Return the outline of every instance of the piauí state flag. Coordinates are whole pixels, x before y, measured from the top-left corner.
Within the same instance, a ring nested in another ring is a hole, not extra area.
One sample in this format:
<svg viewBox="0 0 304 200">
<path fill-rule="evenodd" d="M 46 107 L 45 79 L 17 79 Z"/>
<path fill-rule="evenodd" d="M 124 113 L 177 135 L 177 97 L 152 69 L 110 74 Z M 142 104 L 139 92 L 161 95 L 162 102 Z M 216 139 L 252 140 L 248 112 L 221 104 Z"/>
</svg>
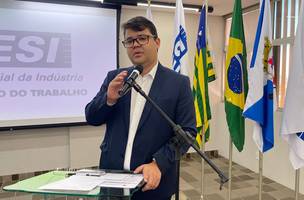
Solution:
<svg viewBox="0 0 304 200">
<path fill-rule="evenodd" d="M 211 119 L 211 114 L 209 102 L 208 87 L 209 74 L 208 73 L 209 69 L 208 62 L 208 54 L 206 34 L 206 10 L 205 6 L 203 6 L 200 17 L 198 32 L 196 44 L 195 65 L 193 81 L 193 88 L 194 102 L 196 114 L 196 118 L 197 128 L 198 133 L 196 139 L 198 144 L 202 145 L 202 138 L 204 137 L 206 142 L 208 141 L 210 134 L 209 120 Z M 210 76 L 215 77 L 214 73 Z M 209 56 L 211 60 L 211 58 L 209 51 Z M 212 62 L 211 63 L 212 66 Z"/>
<path fill-rule="evenodd" d="M 243 150 L 245 135 L 245 123 L 244 118 L 242 115 L 244 107 L 248 89 L 247 71 L 247 67 L 246 57 L 247 57 L 245 41 L 242 14 L 241 0 L 235 0 L 234 9 L 232 19 L 231 29 L 226 60 L 225 79 L 225 106 L 226 118 L 231 138 L 233 143 L 239 151 Z"/>
<path fill-rule="evenodd" d="M 274 146 L 274 129 L 273 125 L 274 121 L 273 116 L 274 116 L 273 93 L 273 69 L 272 38 L 271 13 L 270 0 L 261 0 L 260 5 L 260 13 L 254 46 L 250 67 L 248 74 L 249 89 L 243 114 L 245 118 L 248 118 L 254 121 L 253 138 L 258 147 L 261 152 L 266 152 Z"/>
<path fill-rule="evenodd" d="M 207 44 L 206 42 L 207 48 L 206 46 L 207 50 L 207 62 L 208 78 L 208 82 L 212 82 L 212 81 L 216 80 L 216 78 L 215 71 L 213 66 L 212 57 L 208 43 L 208 41 L 206 38 Z"/>
<path fill-rule="evenodd" d="M 288 142 L 290 150 L 289 157 L 294 169 L 298 169 L 304 167 L 304 106 L 304 52 L 303 48 L 304 38 L 304 25 L 303 27 L 304 19 L 304 1 L 302 1 L 301 6 L 296 35 L 294 43 L 292 64 L 290 68 L 290 74 L 288 80 L 287 90 L 285 104 L 283 111 L 283 117 L 281 130 L 281 134 L 284 139 Z"/>
<path fill-rule="evenodd" d="M 182 0 L 176 0 L 175 21 L 174 35 L 173 58 L 173 64 L 172 69 L 175 71 L 184 75 L 188 75 L 188 54 L 187 37 L 185 23 L 184 9 L 183 7 Z"/>
</svg>

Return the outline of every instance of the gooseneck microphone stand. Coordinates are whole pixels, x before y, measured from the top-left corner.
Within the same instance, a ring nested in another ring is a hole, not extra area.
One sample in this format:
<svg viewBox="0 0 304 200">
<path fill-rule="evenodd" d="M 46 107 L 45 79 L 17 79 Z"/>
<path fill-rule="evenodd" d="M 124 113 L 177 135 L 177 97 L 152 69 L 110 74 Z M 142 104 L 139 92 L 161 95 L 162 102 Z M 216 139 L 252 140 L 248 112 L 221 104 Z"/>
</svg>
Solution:
<svg viewBox="0 0 304 200">
<path fill-rule="evenodd" d="M 199 147 L 194 144 L 195 140 L 195 139 L 188 131 L 184 131 L 181 127 L 181 126 L 173 122 L 167 114 L 150 98 L 134 80 L 130 85 L 132 87 L 146 99 L 160 114 L 169 123 L 173 129 L 176 135 L 176 137 L 174 137 L 172 142 L 175 148 L 175 158 L 178 162 L 180 159 L 180 151 L 181 145 L 185 142 L 193 147 L 198 154 L 205 160 L 218 175 L 220 179 L 220 189 L 222 189 L 223 184 L 227 182 L 229 180 L 217 166 L 199 149 Z M 179 198 L 179 179 L 177 183 L 176 199 L 178 200 Z M 179 164 L 177 164 L 177 168 L 178 178 L 179 176 Z"/>
</svg>

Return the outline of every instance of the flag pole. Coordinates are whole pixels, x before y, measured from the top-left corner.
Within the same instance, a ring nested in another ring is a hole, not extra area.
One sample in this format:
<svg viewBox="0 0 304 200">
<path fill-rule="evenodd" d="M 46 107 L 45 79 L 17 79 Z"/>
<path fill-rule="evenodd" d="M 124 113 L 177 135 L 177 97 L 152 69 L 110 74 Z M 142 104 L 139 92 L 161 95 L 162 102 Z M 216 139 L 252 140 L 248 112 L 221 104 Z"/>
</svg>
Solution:
<svg viewBox="0 0 304 200">
<path fill-rule="evenodd" d="M 201 160 L 201 200 L 204 200 L 204 194 L 205 190 L 204 192 L 205 175 L 205 162 L 203 158 Z M 201 148 L 202 152 L 205 152 L 205 135 L 202 134 Z M 205 128 L 204 126 L 203 129 Z M 204 133 L 203 131 L 202 133 Z"/>
<path fill-rule="evenodd" d="M 233 143 L 232 145 L 232 139 L 230 135 L 229 151 L 229 175 L 228 190 L 228 200 L 231 200 L 231 191 L 232 177 L 231 179 L 232 175 L 232 147 Z"/>
<path fill-rule="evenodd" d="M 300 175 L 300 169 L 296 169 L 298 170 L 295 170 L 295 200 L 299 200 L 299 189 Z"/>
<path fill-rule="evenodd" d="M 259 200 L 262 200 L 262 188 L 263 182 L 262 184 L 263 180 L 263 153 L 259 151 Z"/>
</svg>

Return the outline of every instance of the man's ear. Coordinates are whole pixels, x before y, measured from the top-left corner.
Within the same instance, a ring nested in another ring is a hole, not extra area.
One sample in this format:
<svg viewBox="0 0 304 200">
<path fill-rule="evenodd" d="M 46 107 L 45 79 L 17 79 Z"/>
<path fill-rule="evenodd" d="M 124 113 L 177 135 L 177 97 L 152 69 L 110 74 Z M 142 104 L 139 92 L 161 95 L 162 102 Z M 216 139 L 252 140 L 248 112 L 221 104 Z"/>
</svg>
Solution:
<svg viewBox="0 0 304 200">
<path fill-rule="evenodd" d="M 156 38 L 155 41 L 159 49 L 160 46 L 160 42 L 161 44 L 160 38 Z"/>
<path fill-rule="evenodd" d="M 157 53 L 160 47 L 160 44 L 161 42 L 159 38 L 157 38 L 156 37 L 155 42 L 157 46 Z"/>
</svg>

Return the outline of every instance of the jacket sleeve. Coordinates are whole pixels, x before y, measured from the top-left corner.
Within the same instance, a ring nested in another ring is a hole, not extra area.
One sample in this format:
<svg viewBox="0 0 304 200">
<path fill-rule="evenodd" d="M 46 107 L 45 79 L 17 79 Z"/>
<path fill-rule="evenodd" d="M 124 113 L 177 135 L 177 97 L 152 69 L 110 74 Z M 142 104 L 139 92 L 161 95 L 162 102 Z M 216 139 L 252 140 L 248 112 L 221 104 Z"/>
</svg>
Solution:
<svg viewBox="0 0 304 200">
<path fill-rule="evenodd" d="M 85 110 L 86 122 L 87 120 L 88 124 L 96 126 L 104 124 L 111 114 L 111 111 L 115 108 L 115 104 L 111 106 L 107 105 L 107 92 L 108 86 L 112 79 L 115 77 L 116 73 L 112 71 L 107 74 L 107 76 L 102 85 L 100 90 L 94 98 L 86 105 Z"/>
<path fill-rule="evenodd" d="M 192 93 L 190 86 L 190 82 L 188 77 L 183 76 L 183 80 L 180 87 L 178 100 L 175 115 L 175 119 L 173 119 L 175 123 L 181 126 L 184 131 L 188 131 L 192 136 L 196 137 L 196 122 L 194 104 Z M 165 174 L 168 169 L 172 167 L 175 162 L 175 140 L 178 140 L 180 144 L 180 154 L 182 155 L 186 153 L 190 146 L 183 139 L 176 135 L 173 137 L 155 153 L 153 155 L 162 173 Z"/>
</svg>

